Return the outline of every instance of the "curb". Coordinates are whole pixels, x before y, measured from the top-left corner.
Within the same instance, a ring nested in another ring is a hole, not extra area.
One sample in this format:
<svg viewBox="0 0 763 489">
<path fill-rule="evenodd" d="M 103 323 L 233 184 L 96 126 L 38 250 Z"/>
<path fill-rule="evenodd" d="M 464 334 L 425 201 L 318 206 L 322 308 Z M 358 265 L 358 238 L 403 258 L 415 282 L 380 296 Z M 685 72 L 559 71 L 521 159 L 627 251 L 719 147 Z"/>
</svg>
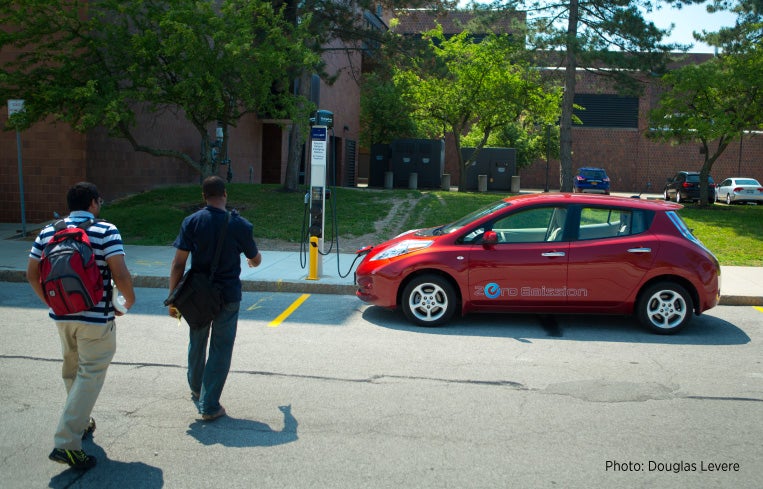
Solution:
<svg viewBox="0 0 763 489">
<path fill-rule="evenodd" d="M 242 290 L 248 292 L 284 292 L 318 294 L 355 295 L 357 288 L 353 285 L 321 283 L 317 281 L 301 281 L 267 280 L 260 281 L 242 280 Z M 722 295 L 717 305 L 732 306 L 763 306 L 763 297 L 755 296 Z M 133 276 L 134 287 L 168 289 L 168 277 Z M 26 272 L 15 270 L 0 270 L 0 282 L 26 282 Z"/>
<path fill-rule="evenodd" d="M 285 292 L 319 294 L 350 295 L 355 295 L 357 288 L 353 285 L 322 283 L 318 281 L 300 281 L 268 280 L 260 281 L 242 280 L 242 290 L 248 292 Z M 167 289 L 169 285 L 169 277 L 139 276 L 133 276 L 133 287 Z M 27 282 L 25 271 L 11 270 L 0 270 L 0 282 L 10 282 L 23 283 Z"/>
</svg>

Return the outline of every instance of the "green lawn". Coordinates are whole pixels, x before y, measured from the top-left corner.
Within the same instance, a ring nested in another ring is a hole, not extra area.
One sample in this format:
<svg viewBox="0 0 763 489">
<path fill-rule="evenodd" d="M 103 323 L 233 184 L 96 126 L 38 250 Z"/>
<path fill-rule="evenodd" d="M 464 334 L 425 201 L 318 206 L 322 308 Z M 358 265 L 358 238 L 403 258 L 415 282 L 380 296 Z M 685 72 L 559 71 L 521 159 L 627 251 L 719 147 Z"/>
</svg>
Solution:
<svg viewBox="0 0 763 489">
<path fill-rule="evenodd" d="M 337 188 L 327 204 L 327 233 L 335 214 L 341 239 L 376 233 L 376 240 L 389 238 L 406 229 L 444 224 L 455 220 L 477 208 L 498 200 L 502 195 L 485 193 Z M 199 185 L 163 188 L 139 194 L 107 204 L 102 211 L 102 216 L 118 225 L 127 244 L 142 245 L 170 245 L 174 239 L 183 218 L 203 205 Z M 763 228 L 758 224 L 763 216 L 763 206 L 726 206 L 721 204 L 702 209 L 692 206 L 684 208 L 680 213 L 697 237 L 714 252 L 723 265 L 763 266 Z M 304 193 L 285 193 L 276 185 L 229 184 L 228 188 L 229 206 L 236 208 L 255 225 L 255 237 L 299 242 L 305 215 Z M 386 219 L 385 223 L 377 232 L 376 223 Z"/>
</svg>

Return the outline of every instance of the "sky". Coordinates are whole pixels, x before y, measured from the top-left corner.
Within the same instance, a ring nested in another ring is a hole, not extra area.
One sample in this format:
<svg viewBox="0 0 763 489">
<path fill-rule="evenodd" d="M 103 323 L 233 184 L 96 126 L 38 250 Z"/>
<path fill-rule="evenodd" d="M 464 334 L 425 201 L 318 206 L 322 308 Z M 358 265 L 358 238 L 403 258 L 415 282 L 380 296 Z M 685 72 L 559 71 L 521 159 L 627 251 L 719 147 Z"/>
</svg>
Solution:
<svg viewBox="0 0 763 489">
<path fill-rule="evenodd" d="M 724 12 L 711 14 L 707 13 L 705 5 L 686 5 L 680 10 L 665 6 L 660 10 L 645 15 L 646 20 L 650 20 L 659 28 L 668 29 L 671 23 L 675 24 L 672 30 L 672 34 L 663 41 L 673 43 L 690 44 L 694 46 L 687 52 L 700 53 L 713 53 L 715 49 L 703 43 L 699 43 L 693 39 L 692 32 L 705 30 L 709 32 L 717 31 L 721 27 L 733 26 L 736 17 L 733 13 Z M 459 5 L 463 7 L 468 4 L 469 0 L 461 0 Z"/>
<path fill-rule="evenodd" d="M 657 27 L 664 29 L 669 28 L 671 23 L 675 24 L 671 35 L 665 41 L 686 44 L 695 44 L 688 52 L 713 53 L 713 48 L 693 40 L 692 32 L 705 30 L 709 32 L 717 31 L 721 27 L 733 26 L 736 19 L 734 14 L 727 12 L 708 14 L 704 5 L 684 6 L 681 10 L 664 7 L 659 11 L 650 13 L 645 16 L 647 20 L 651 20 Z"/>
</svg>

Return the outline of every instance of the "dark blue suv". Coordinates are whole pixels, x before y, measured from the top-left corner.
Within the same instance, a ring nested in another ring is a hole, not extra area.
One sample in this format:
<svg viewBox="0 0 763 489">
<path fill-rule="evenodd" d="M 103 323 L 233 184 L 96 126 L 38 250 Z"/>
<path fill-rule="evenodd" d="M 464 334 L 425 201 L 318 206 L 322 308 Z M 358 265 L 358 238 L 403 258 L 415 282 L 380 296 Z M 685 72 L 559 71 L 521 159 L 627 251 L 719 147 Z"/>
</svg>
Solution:
<svg viewBox="0 0 763 489">
<path fill-rule="evenodd" d="M 603 193 L 609 196 L 610 190 L 610 180 L 605 170 L 601 168 L 591 167 L 583 167 L 578 169 L 578 173 L 574 180 L 573 192 L 582 192 L 586 191 Z"/>
</svg>

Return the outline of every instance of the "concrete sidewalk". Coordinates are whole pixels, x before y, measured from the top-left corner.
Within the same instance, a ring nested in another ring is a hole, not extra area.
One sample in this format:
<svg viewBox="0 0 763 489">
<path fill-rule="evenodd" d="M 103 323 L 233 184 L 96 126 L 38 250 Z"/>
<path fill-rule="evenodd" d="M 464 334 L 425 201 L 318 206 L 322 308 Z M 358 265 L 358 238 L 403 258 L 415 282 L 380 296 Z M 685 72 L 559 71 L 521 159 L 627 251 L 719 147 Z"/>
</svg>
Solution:
<svg viewBox="0 0 763 489">
<path fill-rule="evenodd" d="M 308 257 L 297 251 L 290 252 L 261 250 L 263 257 L 262 265 L 253 269 L 248 267 L 243 256 L 241 280 L 245 291 L 271 291 L 337 294 L 354 294 L 356 289 L 353 283 L 356 254 L 334 252 L 322 257 L 323 270 L 318 280 L 307 280 Z M 134 278 L 135 287 L 167 288 L 170 265 L 174 254 L 174 248 L 170 246 L 128 246 L 126 248 L 126 262 Z M 763 267 L 752 267 L 722 266 L 720 305 L 752 305 L 763 306 Z M 0 223 L 0 281 L 24 282 L 28 255 L 32 240 L 13 239 L 21 225 Z M 27 233 L 33 235 L 37 233 L 28 229 Z"/>
</svg>

